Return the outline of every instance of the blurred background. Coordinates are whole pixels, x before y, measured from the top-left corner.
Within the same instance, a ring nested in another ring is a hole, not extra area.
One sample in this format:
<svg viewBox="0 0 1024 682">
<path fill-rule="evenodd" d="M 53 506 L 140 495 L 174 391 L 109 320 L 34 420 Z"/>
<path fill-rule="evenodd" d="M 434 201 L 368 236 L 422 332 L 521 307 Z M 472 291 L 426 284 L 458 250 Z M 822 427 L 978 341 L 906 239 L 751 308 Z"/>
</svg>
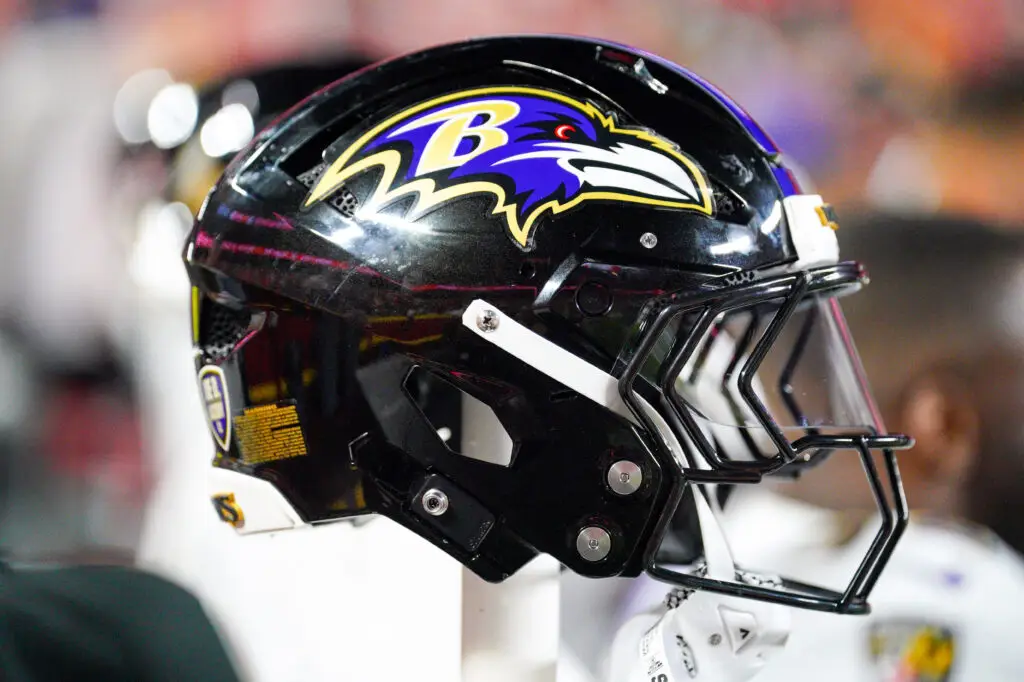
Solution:
<svg viewBox="0 0 1024 682">
<path fill-rule="evenodd" d="M 495 33 L 544 32 L 587 34 L 630 43 L 687 65 L 731 94 L 770 132 L 812 188 L 845 213 L 874 210 L 971 216 L 1014 230 L 1024 227 L 1024 3 L 1014 0 L 535 0 L 0 0 L 0 208 L 0 548 L 16 556 L 132 561 L 146 542 L 149 500 L 185 460 L 200 462 L 211 454 L 189 368 L 188 285 L 178 259 L 187 219 L 176 206 L 152 202 L 168 181 L 163 157 L 149 152 L 173 149 L 194 131 L 197 113 L 195 89 L 228 73 L 291 61 L 331 59 L 346 53 L 379 59 L 449 40 Z M 251 122 L 242 139 L 203 139 L 210 157 L 239 149 L 252 134 Z M 196 433 L 182 433 L 181 423 L 197 424 Z M 205 187 L 189 196 L 200 201 Z"/>
</svg>

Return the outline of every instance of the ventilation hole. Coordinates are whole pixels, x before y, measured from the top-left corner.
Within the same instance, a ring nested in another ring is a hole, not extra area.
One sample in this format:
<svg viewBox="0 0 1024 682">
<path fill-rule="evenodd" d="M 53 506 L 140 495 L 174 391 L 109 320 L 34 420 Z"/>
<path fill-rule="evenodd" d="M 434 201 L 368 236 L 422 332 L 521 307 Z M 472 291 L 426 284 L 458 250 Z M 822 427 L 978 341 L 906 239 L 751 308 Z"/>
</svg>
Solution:
<svg viewBox="0 0 1024 682">
<path fill-rule="evenodd" d="M 212 361 L 219 361 L 228 355 L 246 335 L 252 318 L 250 312 L 246 310 L 237 310 L 209 301 L 204 301 L 202 318 L 200 328 L 200 347 L 205 356 Z"/>
<path fill-rule="evenodd" d="M 492 409 L 488 405 L 427 370 L 417 367 L 410 374 L 405 383 L 406 390 L 441 441 L 453 453 L 476 460 L 506 467 L 511 466 L 516 444 Z"/>
<path fill-rule="evenodd" d="M 358 199 L 347 187 L 343 186 L 335 191 L 328 200 L 328 203 L 341 213 L 345 218 L 353 218 L 358 208 Z M 311 189 L 327 165 L 322 163 L 297 176 L 299 182 L 309 189 Z"/>
<path fill-rule="evenodd" d="M 335 193 L 329 201 L 332 206 L 333 206 L 347 218 L 353 218 L 358 208 L 358 201 L 355 196 L 348 188 L 343 186 Z"/>
<path fill-rule="evenodd" d="M 311 188 L 326 166 L 327 165 L 322 163 L 297 176 L 298 181 L 308 188 Z"/>
</svg>

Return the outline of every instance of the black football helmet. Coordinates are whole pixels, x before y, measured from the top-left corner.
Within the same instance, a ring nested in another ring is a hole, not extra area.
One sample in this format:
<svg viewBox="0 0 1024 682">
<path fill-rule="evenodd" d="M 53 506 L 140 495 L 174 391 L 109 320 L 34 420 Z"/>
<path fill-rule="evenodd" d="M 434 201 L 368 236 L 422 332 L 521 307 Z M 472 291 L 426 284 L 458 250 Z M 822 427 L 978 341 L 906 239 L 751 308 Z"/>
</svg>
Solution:
<svg viewBox="0 0 1024 682">
<path fill-rule="evenodd" d="M 910 446 L 908 436 L 885 434 L 837 300 L 866 282 L 860 264 L 838 261 L 835 214 L 819 196 L 803 194 L 772 141 L 740 107 L 697 75 L 649 54 L 603 41 L 541 36 L 489 38 L 444 46 L 378 64 L 315 93 L 262 132 L 231 162 L 203 205 L 184 252 L 193 285 L 193 323 L 199 381 L 217 449 L 215 502 L 223 518 L 244 533 L 280 529 L 376 513 L 412 529 L 489 581 L 502 581 L 542 551 L 585 577 L 634 576 L 643 571 L 670 583 L 822 610 L 864 613 L 868 595 L 906 523 L 907 513 L 893 450 Z M 668 567 L 658 550 L 673 518 L 696 519 L 706 542 L 717 484 L 755 484 L 764 476 L 797 472 L 842 449 L 861 459 L 884 518 L 872 548 L 845 591 L 710 572 L 692 555 L 690 571 Z M 873 452 L 881 450 L 886 471 L 877 472 Z"/>
</svg>

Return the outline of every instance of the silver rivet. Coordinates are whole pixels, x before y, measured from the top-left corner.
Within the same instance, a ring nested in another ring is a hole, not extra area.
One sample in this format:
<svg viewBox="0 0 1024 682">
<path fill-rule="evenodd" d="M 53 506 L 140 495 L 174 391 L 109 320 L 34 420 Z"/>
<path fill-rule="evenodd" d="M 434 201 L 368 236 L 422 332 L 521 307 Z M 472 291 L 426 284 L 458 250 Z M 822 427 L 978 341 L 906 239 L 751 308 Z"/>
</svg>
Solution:
<svg viewBox="0 0 1024 682">
<path fill-rule="evenodd" d="M 712 646 L 717 646 L 721 643 L 722 639 L 721 635 L 716 633 L 711 635 L 709 639 L 709 644 Z"/>
<path fill-rule="evenodd" d="M 576 543 L 577 550 L 581 557 L 588 561 L 595 562 L 603 559 L 609 554 L 611 547 L 611 538 L 607 531 L 598 527 L 585 527 L 578 535 Z"/>
<path fill-rule="evenodd" d="M 477 325 L 480 330 L 486 332 L 490 332 L 496 330 L 499 325 L 499 316 L 494 310 L 488 309 L 484 309 L 479 314 L 477 320 Z"/>
<path fill-rule="evenodd" d="M 612 491 L 620 495 L 629 495 L 635 493 L 641 486 L 643 479 L 642 471 L 638 465 L 631 461 L 627 460 L 620 460 L 611 465 L 607 474 L 607 482 Z"/>
<path fill-rule="evenodd" d="M 650 249 L 654 248 L 657 244 L 658 240 L 656 235 L 650 232 L 646 232 L 641 235 L 640 240 L 641 245 L 645 248 Z"/>
<path fill-rule="evenodd" d="M 437 489 L 430 489 L 422 496 L 422 505 L 427 513 L 434 516 L 441 516 L 447 511 L 449 504 L 449 499 L 445 493 Z"/>
</svg>

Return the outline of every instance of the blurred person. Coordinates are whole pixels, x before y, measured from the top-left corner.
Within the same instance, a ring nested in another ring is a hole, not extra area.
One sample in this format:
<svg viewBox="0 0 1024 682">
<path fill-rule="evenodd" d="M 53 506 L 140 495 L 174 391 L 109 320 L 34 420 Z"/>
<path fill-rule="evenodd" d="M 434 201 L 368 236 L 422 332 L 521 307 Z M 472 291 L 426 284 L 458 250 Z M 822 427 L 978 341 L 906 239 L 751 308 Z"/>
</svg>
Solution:
<svg viewBox="0 0 1024 682">
<path fill-rule="evenodd" d="M 4 463 L 8 474 L 0 525 L 0 546 L 22 557 L 71 556 L 98 552 L 120 556 L 123 563 L 131 563 L 141 530 L 139 516 L 150 491 L 150 471 L 141 440 L 137 392 L 130 370 L 110 351 L 87 365 L 65 365 L 25 345 L 21 350 L 21 373 L 27 377 L 19 388 L 12 385 L 7 401 L 26 404 L 25 415 L 14 427 L 19 434 L 19 447 L 12 449 Z"/>
<path fill-rule="evenodd" d="M 9 682 L 64 682 L 68 680 L 103 680 L 111 682 L 175 682 L 179 680 L 237 681 L 237 676 L 218 635 L 196 598 L 174 583 L 132 568 L 137 511 L 149 489 L 140 479 L 140 450 L 128 378 L 112 356 L 86 367 L 57 365 L 34 349 L 15 320 L 0 322 L 0 625 L 0 679 Z M 117 489 L 111 496 L 105 483 Z"/>
<path fill-rule="evenodd" d="M 107 206 L 101 171 L 109 157 L 104 134 L 110 123 L 108 98 L 113 96 L 115 82 L 103 25 L 85 3 L 76 7 L 21 4 L 28 20 L 13 26 L 0 47 L 0 91 L 9 103 L 0 137 L 0 202 L 6 217 L 0 229 L 0 314 L 21 339 L 28 387 L 18 399 L 31 400 L 31 408 L 18 425 L 24 435 L 22 446 L 8 461 L 10 486 L 0 541 L 11 550 L 31 555 L 114 550 L 130 558 L 139 537 L 139 510 L 147 492 L 147 466 L 140 442 L 136 394 L 132 374 L 126 275 L 121 244 L 107 226 Z"/>
<path fill-rule="evenodd" d="M 915 433 L 914 451 L 901 459 L 901 471 L 913 518 L 874 592 L 871 616 L 846 619 L 826 614 L 796 613 L 787 649 L 758 678 L 766 681 L 935 682 L 1024 679 L 1024 661 L 1013 625 L 1024 598 L 1024 431 L 1020 427 L 1024 396 L 1024 239 L 967 218 L 875 214 L 842 223 L 844 251 L 854 258 L 870 255 L 871 285 L 843 305 L 851 327 L 874 330 L 857 344 L 866 371 L 871 377 L 885 426 Z M 734 490 L 727 503 L 725 524 L 734 534 L 734 550 L 749 564 L 836 586 L 852 570 L 879 524 L 876 505 L 855 454 L 839 452 L 793 481 L 780 481 L 767 488 Z M 656 600 L 665 589 L 647 585 L 634 591 L 632 603 Z"/>
<path fill-rule="evenodd" d="M 850 255 L 872 254 L 871 283 L 864 296 L 844 307 L 850 326 L 897 330 L 884 344 L 873 334 L 858 346 L 866 371 L 872 375 L 879 407 L 889 428 L 914 428 L 918 447 L 902 468 L 910 505 L 926 519 L 967 522 L 977 529 L 986 528 L 1019 554 L 1024 555 L 1024 437 L 1018 417 L 1024 398 L 1024 236 L 996 230 L 991 223 L 950 216 L 920 217 L 871 214 L 845 225 Z M 849 462 L 836 457 L 784 488 L 792 496 L 825 507 L 852 509 L 872 504 L 854 488 L 832 482 L 852 480 L 836 473 Z"/>
<path fill-rule="evenodd" d="M 912 430 L 917 443 L 913 456 L 903 459 L 903 477 L 914 518 L 886 573 L 878 583 L 873 616 L 858 623 L 820 616 L 801 623 L 771 680 L 815 680 L 814 670 L 834 679 L 927 680 L 1024 680 L 1024 659 L 1012 625 L 1024 600 L 1024 442 L 1020 419 L 1024 404 L 1024 241 L 1019 235 L 1000 234 L 991 224 L 951 217 L 922 218 L 869 215 L 848 227 L 851 254 L 872 253 L 872 282 L 865 297 L 845 307 L 850 324 L 889 331 L 889 343 L 872 334 L 859 346 L 865 368 L 876 380 L 876 395 L 887 427 Z M 874 531 L 873 502 L 849 458 L 836 456 L 783 491 L 801 502 L 842 512 L 836 540 L 856 528 L 857 516 L 868 515 L 864 527 L 837 547 L 803 555 L 808 575 L 820 576 L 855 561 L 856 548 Z"/>
<path fill-rule="evenodd" d="M 108 148 L 104 142 L 110 119 L 107 101 L 115 85 L 102 25 L 87 15 L 7 27 L 0 49 L 0 90 L 7 103 L 0 147 L 0 203 L 4 211 L 0 272 L 0 466 L 3 472 L 0 511 L 0 679 L 21 682 L 91 679 L 166 682 L 183 679 L 237 680 L 215 632 L 196 600 L 178 586 L 130 568 L 141 524 L 139 510 L 148 490 L 139 437 L 132 365 L 125 338 L 123 262 L 115 235 L 105 230 L 106 203 L 100 182 Z M 14 7 L 37 19 L 45 7 L 15 1 Z M 4 19 L 13 4 L 1 3 Z"/>
<path fill-rule="evenodd" d="M 20 326 L 32 349 L 65 365 L 87 366 L 109 349 L 121 354 L 130 322 L 123 314 L 127 292 L 123 249 L 106 226 L 107 203 L 101 174 L 111 157 L 104 133 L 110 126 L 109 101 L 113 98 L 117 84 L 104 27 L 98 19 L 89 17 L 18 24 L 0 47 L 0 93 L 9 101 L 0 138 L 0 199 L 6 215 L 0 234 L 4 247 L 0 256 L 0 309 Z"/>
</svg>

